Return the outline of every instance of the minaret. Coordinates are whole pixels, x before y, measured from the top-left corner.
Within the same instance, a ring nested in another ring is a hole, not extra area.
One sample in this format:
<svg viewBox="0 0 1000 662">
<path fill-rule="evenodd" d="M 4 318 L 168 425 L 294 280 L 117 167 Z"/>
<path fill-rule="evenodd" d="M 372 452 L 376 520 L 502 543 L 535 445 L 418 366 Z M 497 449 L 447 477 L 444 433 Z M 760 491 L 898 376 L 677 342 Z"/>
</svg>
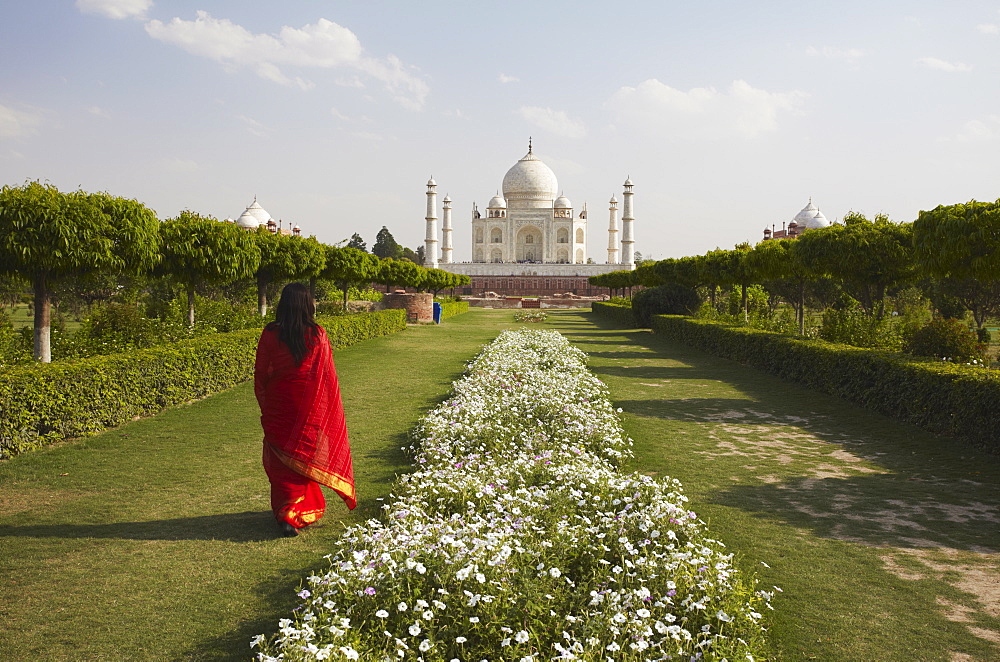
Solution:
<svg viewBox="0 0 1000 662">
<path fill-rule="evenodd" d="M 617 206 L 618 202 L 613 195 L 610 200 L 610 212 L 608 250 L 607 264 L 618 264 L 618 255 L 619 251 L 618 238 L 618 211 Z"/>
<path fill-rule="evenodd" d="M 452 249 L 451 203 L 453 203 L 447 194 L 443 201 L 442 239 L 441 261 L 444 265 L 452 263 Z"/>
<path fill-rule="evenodd" d="M 436 183 L 431 177 L 427 184 L 427 196 L 426 227 L 424 261 L 424 266 L 428 268 L 437 268 L 438 264 L 437 243 L 436 190 Z"/>
<path fill-rule="evenodd" d="M 622 259 L 621 264 L 627 265 L 629 269 L 634 268 L 634 254 L 633 223 L 634 219 L 633 214 L 633 184 L 629 176 L 624 183 L 623 211 L 622 222 Z"/>
</svg>

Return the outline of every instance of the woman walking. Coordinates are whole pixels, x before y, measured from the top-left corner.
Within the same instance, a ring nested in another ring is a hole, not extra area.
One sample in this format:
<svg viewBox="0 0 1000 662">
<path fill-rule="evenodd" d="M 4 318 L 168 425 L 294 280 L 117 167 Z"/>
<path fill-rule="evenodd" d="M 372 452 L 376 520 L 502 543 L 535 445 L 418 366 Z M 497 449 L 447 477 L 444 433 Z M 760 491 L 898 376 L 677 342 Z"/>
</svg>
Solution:
<svg viewBox="0 0 1000 662">
<path fill-rule="evenodd" d="M 325 501 L 320 485 L 326 485 L 338 493 L 352 510 L 356 503 L 351 456 L 341 397 L 331 349 L 325 330 L 314 321 L 315 305 L 307 287 L 299 283 L 285 285 L 276 309 L 276 321 L 266 326 L 258 343 L 255 366 L 255 392 L 260 408 L 264 435 L 263 464 L 271 485 L 271 506 L 283 535 L 297 536 L 298 530 L 317 521 L 324 513 Z"/>
</svg>

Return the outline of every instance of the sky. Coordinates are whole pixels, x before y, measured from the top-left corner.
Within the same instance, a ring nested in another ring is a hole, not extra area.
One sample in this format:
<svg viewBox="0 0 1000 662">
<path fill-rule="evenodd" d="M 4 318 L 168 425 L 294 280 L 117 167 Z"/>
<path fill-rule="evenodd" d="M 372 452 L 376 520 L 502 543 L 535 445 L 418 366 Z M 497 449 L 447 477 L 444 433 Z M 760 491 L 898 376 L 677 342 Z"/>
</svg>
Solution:
<svg viewBox="0 0 1000 662">
<path fill-rule="evenodd" d="M 509 0 L 503 3 L 464 1 L 36 0 L 0 4 L 0 186 L 44 180 L 63 190 L 103 191 L 141 201 L 167 219 L 186 209 L 220 218 L 237 217 L 254 198 L 272 215 L 331 245 L 358 233 L 371 245 L 383 225 L 406 247 L 423 245 L 427 178 L 453 199 L 454 260 L 470 260 L 472 203 L 484 209 L 510 167 L 527 152 L 528 138 L 576 209 L 589 207 L 588 257 L 606 262 L 608 202 L 629 176 L 634 183 L 635 250 L 652 259 L 692 255 L 762 239 L 763 228 L 788 222 L 811 199 L 830 221 L 852 211 L 908 222 L 940 204 L 1000 198 L 1000 0 L 686 1 L 663 0 L 620 3 Z"/>
</svg>

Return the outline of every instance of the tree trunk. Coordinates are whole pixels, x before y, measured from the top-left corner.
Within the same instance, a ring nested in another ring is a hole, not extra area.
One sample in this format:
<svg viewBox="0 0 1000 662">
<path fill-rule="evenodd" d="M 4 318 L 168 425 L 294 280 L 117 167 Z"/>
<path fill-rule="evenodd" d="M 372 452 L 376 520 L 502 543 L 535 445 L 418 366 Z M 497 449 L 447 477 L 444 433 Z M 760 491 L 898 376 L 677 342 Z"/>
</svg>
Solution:
<svg viewBox="0 0 1000 662">
<path fill-rule="evenodd" d="M 258 312 L 261 317 L 266 317 L 268 306 L 266 288 L 267 290 L 267 279 L 265 275 L 261 273 L 258 273 L 257 278 L 258 300 Z"/>
<path fill-rule="evenodd" d="M 342 287 L 343 295 L 343 311 L 346 313 L 348 309 L 348 294 L 349 286 L 346 282 L 342 283 L 343 289 Z"/>
<path fill-rule="evenodd" d="M 193 328 L 195 324 L 195 291 L 194 284 L 188 287 L 187 295 L 188 303 L 188 325 Z"/>
<path fill-rule="evenodd" d="M 744 315 L 744 319 L 745 323 L 749 323 L 748 306 L 748 287 L 745 283 L 741 285 L 741 305 Z"/>
<path fill-rule="evenodd" d="M 309 278 L 309 288 L 310 296 L 315 302 L 316 294 L 316 288 L 317 278 L 314 276 Z"/>
<path fill-rule="evenodd" d="M 804 336 L 804 318 L 805 296 L 805 281 L 804 279 L 799 282 L 799 304 L 797 313 L 798 321 L 799 335 Z"/>
<path fill-rule="evenodd" d="M 33 279 L 34 303 L 33 329 L 34 333 L 34 359 L 43 363 L 51 363 L 51 321 L 50 317 L 51 303 L 51 296 L 47 285 L 45 273 L 37 273 Z"/>
</svg>

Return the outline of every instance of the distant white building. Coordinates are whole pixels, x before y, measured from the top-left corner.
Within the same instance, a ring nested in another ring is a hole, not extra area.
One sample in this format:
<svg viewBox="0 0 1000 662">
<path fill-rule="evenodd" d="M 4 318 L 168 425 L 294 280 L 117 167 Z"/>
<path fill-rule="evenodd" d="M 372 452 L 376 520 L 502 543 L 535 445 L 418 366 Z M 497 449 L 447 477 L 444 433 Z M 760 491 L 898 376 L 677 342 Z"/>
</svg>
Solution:
<svg viewBox="0 0 1000 662">
<path fill-rule="evenodd" d="M 634 269 L 633 198 L 633 182 L 628 178 L 624 185 L 620 240 L 617 200 L 611 197 L 609 212 L 607 262 L 603 264 L 587 264 L 588 212 L 585 206 L 577 213 L 569 199 L 559 189 L 555 173 L 535 155 L 529 140 L 529 152 L 509 169 L 502 180 L 502 189 L 489 201 L 484 212 L 473 202 L 471 225 L 471 262 L 457 263 L 452 261 L 451 199 L 447 195 L 444 200 L 440 247 L 438 239 L 436 197 L 437 183 L 432 179 L 427 182 L 427 201 L 425 247 L 425 266 L 470 276 L 473 282 L 469 294 L 487 290 L 503 294 L 533 295 L 568 291 L 581 294 L 594 289 L 586 281 L 591 276 L 614 271 Z"/>
<path fill-rule="evenodd" d="M 227 218 L 225 222 L 236 224 L 240 227 L 249 230 L 265 227 L 273 233 L 279 233 L 283 235 L 291 235 L 300 236 L 301 230 L 297 223 L 294 227 L 289 223 L 289 227 L 283 227 L 284 222 L 280 220 L 275 220 L 266 210 L 261 207 L 254 196 L 253 201 L 237 219 Z"/>
<path fill-rule="evenodd" d="M 832 224 L 813 203 L 811 196 L 808 203 L 788 224 L 782 223 L 782 229 L 778 231 L 775 225 L 770 228 L 764 228 L 763 240 L 783 238 L 796 238 L 807 230 L 827 227 Z"/>
</svg>

